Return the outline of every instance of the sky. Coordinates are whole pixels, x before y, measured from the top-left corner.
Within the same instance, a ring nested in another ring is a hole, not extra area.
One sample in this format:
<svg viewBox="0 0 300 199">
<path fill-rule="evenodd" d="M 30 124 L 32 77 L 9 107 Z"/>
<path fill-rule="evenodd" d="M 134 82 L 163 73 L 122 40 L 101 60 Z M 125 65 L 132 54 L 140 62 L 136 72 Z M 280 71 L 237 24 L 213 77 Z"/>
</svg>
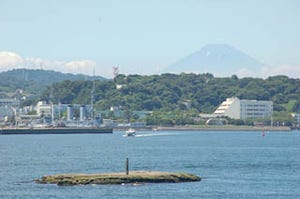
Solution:
<svg viewBox="0 0 300 199">
<path fill-rule="evenodd" d="M 52 69 L 57 71 L 92 75 L 95 68 L 95 74 L 110 78 L 113 76 L 112 67 L 118 67 L 121 74 L 140 74 L 145 75 L 158 73 L 171 64 L 211 43 L 229 44 L 267 65 L 259 71 L 260 76 L 277 75 L 287 75 L 291 77 L 300 78 L 300 11 L 300 0 L 294 0 L 170 0 L 154 0 L 150 1 L 142 0 L 75 0 L 0 0 L 0 72 L 16 68 Z"/>
</svg>

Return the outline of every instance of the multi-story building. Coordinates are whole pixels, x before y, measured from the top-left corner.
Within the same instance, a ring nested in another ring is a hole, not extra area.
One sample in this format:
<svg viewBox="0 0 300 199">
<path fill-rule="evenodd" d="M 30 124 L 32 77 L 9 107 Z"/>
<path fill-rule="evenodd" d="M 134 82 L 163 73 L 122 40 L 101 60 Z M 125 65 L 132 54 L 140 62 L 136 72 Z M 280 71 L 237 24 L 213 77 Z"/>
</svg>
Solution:
<svg viewBox="0 0 300 199">
<path fill-rule="evenodd" d="M 217 109 L 214 113 L 214 115 L 221 116 L 226 116 L 235 119 L 242 119 L 263 118 L 268 118 L 272 117 L 273 111 L 273 102 L 271 101 L 246 100 L 245 99 L 241 100 L 237 98 L 227 98 Z"/>
<path fill-rule="evenodd" d="M 50 116 L 52 113 L 52 109 L 51 105 L 46 103 L 47 102 L 42 101 L 39 101 L 36 106 L 37 111 L 36 109 L 38 115 Z"/>
</svg>

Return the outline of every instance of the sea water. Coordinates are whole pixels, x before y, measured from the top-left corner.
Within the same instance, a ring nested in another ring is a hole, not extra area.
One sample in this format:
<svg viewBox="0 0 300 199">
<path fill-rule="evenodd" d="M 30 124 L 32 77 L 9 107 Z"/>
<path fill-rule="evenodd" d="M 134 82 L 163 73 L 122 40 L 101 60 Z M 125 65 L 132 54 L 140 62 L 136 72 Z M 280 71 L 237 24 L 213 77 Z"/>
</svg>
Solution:
<svg viewBox="0 0 300 199">
<path fill-rule="evenodd" d="M 266 132 L 264 137 L 260 132 L 233 132 L 159 131 L 149 132 L 141 132 L 135 137 L 123 137 L 123 132 L 115 132 L 114 134 L 64 135 L 0 135 L 0 199 L 67 198 L 150 198 L 156 199 L 175 198 L 229 198 L 233 199 L 248 198 L 300 198 L 300 131 L 284 132 Z M 185 172 L 195 174 L 202 177 L 202 181 L 187 183 L 145 184 L 140 186 L 124 185 L 97 185 L 75 186 L 59 186 L 51 184 L 36 184 L 33 180 L 45 175 L 64 173 L 86 173 L 125 172 L 125 160 L 128 156 L 130 170 Z"/>
</svg>

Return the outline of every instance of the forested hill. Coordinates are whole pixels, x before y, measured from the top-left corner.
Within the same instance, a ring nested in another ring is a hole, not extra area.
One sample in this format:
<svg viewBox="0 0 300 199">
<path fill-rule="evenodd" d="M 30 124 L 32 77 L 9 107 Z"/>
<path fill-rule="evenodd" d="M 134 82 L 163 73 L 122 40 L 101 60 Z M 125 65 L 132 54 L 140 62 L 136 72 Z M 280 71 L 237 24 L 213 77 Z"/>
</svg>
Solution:
<svg viewBox="0 0 300 199">
<path fill-rule="evenodd" d="M 119 106 L 133 110 L 164 110 L 187 109 L 186 105 L 190 103 L 192 109 L 196 109 L 201 112 L 211 112 L 226 98 L 235 96 L 241 99 L 272 100 L 274 104 L 275 111 L 300 111 L 300 79 L 294 79 L 283 76 L 276 76 L 265 79 L 255 78 L 242 78 L 240 79 L 236 76 L 225 78 L 217 78 L 210 74 L 182 74 L 178 75 L 174 74 L 164 74 L 160 75 L 143 76 L 137 75 L 120 75 L 113 80 L 107 81 L 95 81 L 95 98 L 97 109 L 106 110 L 113 106 Z M 54 102 L 87 104 L 90 103 L 90 95 L 93 81 L 64 81 L 59 83 L 55 83 L 44 92 L 42 99 L 49 99 L 51 89 L 53 93 L 53 98 Z M 122 88 L 117 89 L 117 85 Z"/>
<path fill-rule="evenodd" d="M 66 73 L 57 72 L 48 70 L 42 70 L 22 69 L 15 69 L 8 71 L 0 73 L 0 92 L 4 93 L 7 92 L 14 92 L 18 89 L 22 89 L 29 93 L 37 94 L 41 91 L 45 90 L 47 85 L 50 85 L 56 82 L 67 80 L 75 81 L 76 80 L 88 80 L 99 79 L 103 80 L 105 78 L 98 76 L 93 77 L 81 74 L 77 75 Z"/>
</svg>

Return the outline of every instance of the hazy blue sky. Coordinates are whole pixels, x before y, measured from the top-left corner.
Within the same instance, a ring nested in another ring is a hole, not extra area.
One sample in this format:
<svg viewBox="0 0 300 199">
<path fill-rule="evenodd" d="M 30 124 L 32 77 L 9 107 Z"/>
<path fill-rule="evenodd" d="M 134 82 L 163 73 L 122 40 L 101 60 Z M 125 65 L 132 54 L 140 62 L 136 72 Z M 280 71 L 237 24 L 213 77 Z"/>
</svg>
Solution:
<svg viewBox="0 0 300 199">
<path fill-rule="evenodd" d="M 292 76 L 300 77 L 300 0 L 174 0 L 154 0 L 150 1 L 134 0 L 119 1 L 113 0 L 108 1 L 94 0 L 51 0 L 0 0 L 0 70 L 6 70 L 10 68 L 24 66 L 74 72 L 83 72 L 92 75 L 94 67 L 98 75 L 112 76 L 111 67 L 118 66 L 121 73 L 129 73 L 152 74 L 210 43 L 226 43 L 269 65 L 268 72 L 272 74 L 285 73 Z"/>
</svg>

